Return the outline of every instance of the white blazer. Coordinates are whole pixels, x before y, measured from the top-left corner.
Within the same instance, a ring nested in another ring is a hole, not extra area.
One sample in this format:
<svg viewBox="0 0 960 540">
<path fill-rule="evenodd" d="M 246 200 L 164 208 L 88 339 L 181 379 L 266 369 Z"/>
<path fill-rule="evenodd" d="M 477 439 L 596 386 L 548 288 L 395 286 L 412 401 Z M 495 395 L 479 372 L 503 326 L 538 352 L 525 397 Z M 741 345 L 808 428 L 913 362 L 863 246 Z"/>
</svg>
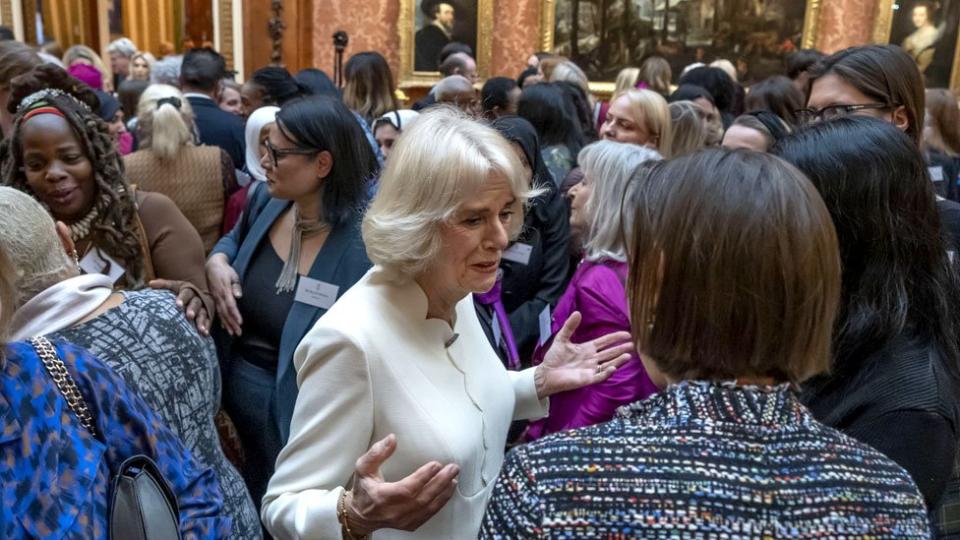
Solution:
<svg viewBox="0 0 960 540">
<path fill-rule="evenodd" d="M 397 450 L 381 469 L 386 482 L 399 481 L 427 462 L 456 463 L 460 468 L 457 490 L 445 507 L 413 534 L 393 529 L 375 531 L 373 539 L 476 539 L 489 496 L 503 461 L 507 431 L 512 420 L 546 416 L 549 402 L 537 399 L 532 369 L 508 373 L 484 336 L 470 295 L 457 304 L 455 328 L 438 319 L 427 319 L 427 297 L 414 281 L 401 279 L 381 267 L 374 267 L 334 304 L 300 343 L 294 358 L 299 388 L 289 441 L 279 455 L 276 469 L 263 500 L 262 519 L 268 531 L 278 539 L 342 539 L 336 506 L 341 490 L 350 486 L 356 460 L 375 442 L 393 432 L 397 434 Z"/>
</svg>

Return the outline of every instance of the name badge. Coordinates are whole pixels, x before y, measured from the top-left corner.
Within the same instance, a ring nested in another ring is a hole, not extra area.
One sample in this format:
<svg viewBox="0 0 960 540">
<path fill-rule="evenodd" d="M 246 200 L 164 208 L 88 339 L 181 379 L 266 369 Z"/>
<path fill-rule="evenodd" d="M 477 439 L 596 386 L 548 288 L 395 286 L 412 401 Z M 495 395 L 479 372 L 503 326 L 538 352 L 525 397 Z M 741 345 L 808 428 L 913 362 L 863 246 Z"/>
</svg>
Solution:
<svg viewBox="0 0 960 540">
<path fill-rule="evenodd" d="M 550 338 L 552 333 L 551 328 L 551 309 L 548 304 L 539 315 L 539 330 L 540 332 L 539 343 L 542 347 Z"/>
<path fill-rule="evenodd" d="M 109 255 L 97 248 L 92 248 L 79 262 L 81 270 L 87 274 L 101 274 L 105 275 L 115 284 L 126 272 L 125 267 Z"/>
<path fill-rule="evenodd" d="M 943 166 L 934 166 L 932 167 L 928 167 L 929 174 L 933 182 L 943 182 L 944 178 Z"/>
<path fill-rule="evenodd" d="M 517 242 L 503 252 L 502 258 L 509 261 L 528 266 L 533 247 L 528 244 Z"/>
<path fill-rule="evenodd" d="M 322 309 L 328 309 L 333 306 L 338 296 L 339 286 L 300 275 L 295 296 L 295 301 Z"/>
<path fill-rule="evenodd" d="M 501 346 L 502 340 L 502 329 L 500 325 L 501 324 L 498 316 L 496 312 L 494 312 L 492 322 L 492 329 L 495 345 L 497 347 Z"/>
</svg>

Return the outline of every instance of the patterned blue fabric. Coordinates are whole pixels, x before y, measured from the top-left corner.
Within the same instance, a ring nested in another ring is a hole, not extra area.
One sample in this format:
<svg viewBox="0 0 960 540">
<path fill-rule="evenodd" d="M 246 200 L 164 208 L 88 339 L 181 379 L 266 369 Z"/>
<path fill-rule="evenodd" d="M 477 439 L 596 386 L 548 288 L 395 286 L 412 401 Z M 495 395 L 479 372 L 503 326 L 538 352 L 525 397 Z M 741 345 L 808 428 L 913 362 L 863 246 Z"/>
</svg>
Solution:
<svg viewBox="0 0 960 540">
<path fill-rule="evenodd" d="M 504 463 L 481 528 L 480 539 L 518 539 L 631 538 L 689 540 L 709 538 L 792 539 L 851 538 L 926 540 L 930 535 L 923 499 L 908 473 L 874 449 L 816 421 L 787 385 L 772 387 L 744 387 L 726 383 L 686 382 L 674 385 L 644 401 L 621 407 L 613 421 L 587 428 L 557 433 L 511 451 Z"/>
<path fill-rule="evenodd" d="M 138 454 L 148 455 L 156 462 L 178 500 L 183 539 L 225 538 L 231 532 L 231 518 L 222 515 L 222 498 L 212 469 L 200 467 L 183 445 L 146 404 L 126 387 L 121 378 L 88 352 L 70 345 L 57 344 L 58 352 L 75 380 L 96 421 L 98 439 L 91 436 L 80 424 L 29 343 L 14 343 L 6 349 L 0 390 L 0 415 L 3 419 L 3 430 L 0 436 L 0 479 L 2 483 L 3 505 L 0 515 L 0 536 L 6 539 L 35 538 L 103 539 L 108 537 L 108 492 L 111 475 L 125 458 Z"/>
</svg>

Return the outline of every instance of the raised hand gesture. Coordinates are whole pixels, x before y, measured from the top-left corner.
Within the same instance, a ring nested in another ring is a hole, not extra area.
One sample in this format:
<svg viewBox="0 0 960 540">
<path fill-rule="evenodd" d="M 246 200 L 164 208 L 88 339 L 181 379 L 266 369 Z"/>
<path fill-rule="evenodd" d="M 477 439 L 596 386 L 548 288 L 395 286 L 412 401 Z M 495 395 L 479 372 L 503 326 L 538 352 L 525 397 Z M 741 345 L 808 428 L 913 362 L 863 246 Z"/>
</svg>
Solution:
<svg viewBox="0 0 960 540">
<path fill-rule="evenodd" d="M 616 369 L 628 360 L 634 348 L 629 333 L 622 331 L 609 334 L 585 343 L 572 343 L 570 339 L 582 320 L 580 312 L 574 312 L 566 321 L 557 334 L 535 374 L 538 395 L 541 399 L 550 395 L 604 381 L 611 376 Z"/>
</svg>

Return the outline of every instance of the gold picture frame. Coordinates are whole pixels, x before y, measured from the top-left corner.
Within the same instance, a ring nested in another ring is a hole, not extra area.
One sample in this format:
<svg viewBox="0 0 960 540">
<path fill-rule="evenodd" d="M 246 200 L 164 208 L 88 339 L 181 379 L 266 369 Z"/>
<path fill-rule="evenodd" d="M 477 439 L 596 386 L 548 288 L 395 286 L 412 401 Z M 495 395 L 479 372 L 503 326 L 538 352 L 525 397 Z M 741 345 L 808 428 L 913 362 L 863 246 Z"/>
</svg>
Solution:
<svg viewBox="0 0 960 540">
<path fill-rule="evenodd" d="M 555 44 L 556 12 L 557 0 L 540 0 L 540 15 L 539 19 L 540 29 L 540 51 L 553 51 Z M 820 16 L 823 0 L 807 0 L 805 9 L 801 43 L 801 48 L 815 48 L 819 34 L 820 24 Z M 616 83 L 609 81 L 590 82 L 590 88 L 592 92 L 601 96 L 608 96 L 612 94 Z"/>
<path fill-rule="evenodd" d="M 897 12 L 897 2 L 894 0 L 878 0 L 877 14 L 874 21 L 873 30 L 872 34 L 874 43 L 883 44 L 890 43 L 893 27 L 895 10 Z M 949 82 L 948 85 L 951 90 L 955 92 L 960 92 L 960 29 L 958 29 L 956 41 L 954 45 L 954 53 L 948 78 Z"/>
<path fill-rule="evenodd" d="M 400 41 L 399 88 L 432 87 L 441 77 L 438 71 L 418 71 L 414 69 L 415 28 L 417 0 L 400 0 L 400 11 L 398 23 L 398 29 Z M 494 0 L 477 0 L 477 37 L 475 55 L 478 75 L 482 80 L 490 76 L 492 53 L 493 29 L 493 16 Z"/>
</svg>

